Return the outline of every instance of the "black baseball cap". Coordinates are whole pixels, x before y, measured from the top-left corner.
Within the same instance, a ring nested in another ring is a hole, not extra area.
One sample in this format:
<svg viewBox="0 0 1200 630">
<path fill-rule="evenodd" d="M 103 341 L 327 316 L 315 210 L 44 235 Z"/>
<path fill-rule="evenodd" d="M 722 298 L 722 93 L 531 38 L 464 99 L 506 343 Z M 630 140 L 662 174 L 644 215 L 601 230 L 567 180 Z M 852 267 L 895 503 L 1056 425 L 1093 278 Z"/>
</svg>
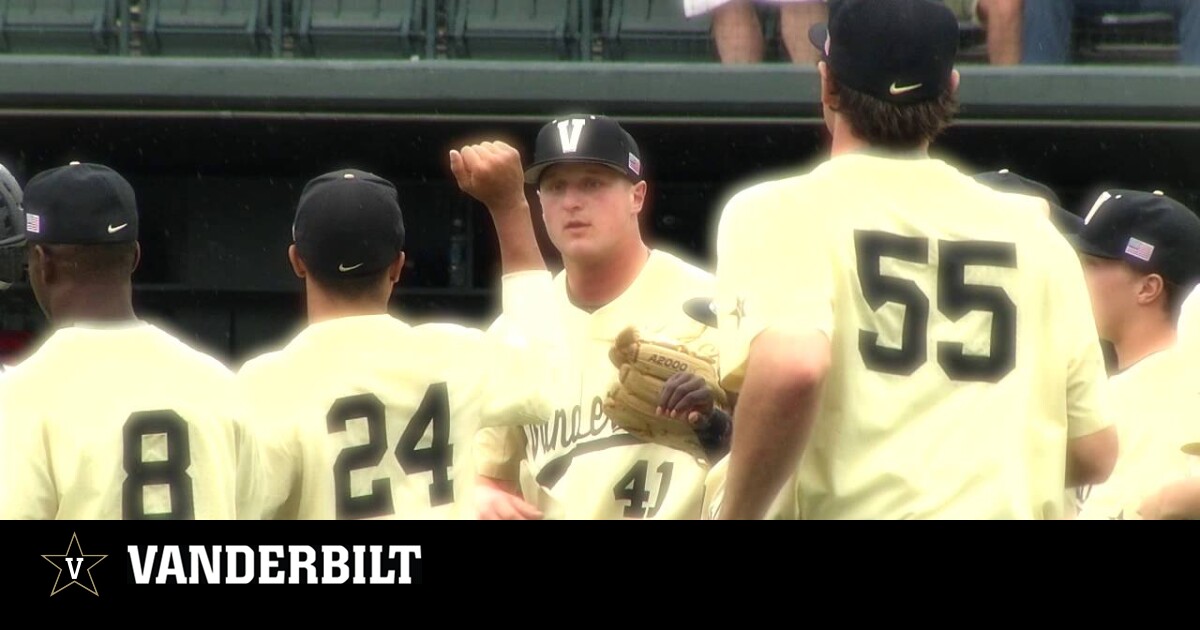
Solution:
<svg viewBox="0 0 1200 630">
<path fill-rule="evenodd" d="M 37 173 L 25 186 L 23 201 L 26 239 L 30 242 L 53 244 L 102 244 L 135 242 L 138 237 L 138 213 L 136 199 L 132 186 L 120 175 L 109 167 L 97 164 L 72 162 L 68 165 Z"/>
<path fill-rule="evenodd" d="M 533 162 L 525 173 L 526 183 L 537 184 L 544 170 L 554 164 L 570 162 L 589 162 L 609 166 L 635 182 L 641 180 L 643 171 L 640 151 L 633 137 L 614 120 L 600 115 L 578 114 L 557 119 L 543 126 L 537 137 Z"/>
<path fill-rule="evenodd" d="M 984 185 L 1001 192 L 1011 193 L 1038 197 L 1047 201 L 1050 206 L 1050 220 L 1062 234 L 1074 234 L 1079 232 L 1083 225 L 1083 219 L 1077 215 L 1063 208 L 1060 198 L 1051 188 L 1042 183 L 1024 177 L 1012 172 L 1008 168 L 997 171 L 989 171 L 975 175 L 974 179 Z"/>
<path fill-rule="evenodd" d="M 1094 256 L 1124 261 L 1141 270 L 1157 273 L 1167 280 L 1181 286 L 1189 286 L 1200 280 L 1200 218 L 1187 207 L 1159 191 L 1149 192 L 1117 189 L 1105 191 L 1094 202 L 1079 233 L 1071 239 L 1078 251 Z"/>
<path fill-rule="evenodd" d="M 405 233 L 397 191 L 392 182 L 370 173 L 353 169 L 328 172 L 309 181 L 301 193 L 293 226 L 293 237 L 300 257 L 311 271 L 320 278 L 357 277 L 378 273 L 394 262 L 403 249 Z"/>
<path fill-rule="evenodd" d="M 953 12 L 942 3 L 930 0 L 829 0 L 827 23 L 814 25 L 809 32 L 810 41 L 823 53 L 826 62 L 839 83 L 852 89 L 892 103 L 911 104 L 936 99 L 948 88 L 959 44 L 959 23 Z"/>
</svg>

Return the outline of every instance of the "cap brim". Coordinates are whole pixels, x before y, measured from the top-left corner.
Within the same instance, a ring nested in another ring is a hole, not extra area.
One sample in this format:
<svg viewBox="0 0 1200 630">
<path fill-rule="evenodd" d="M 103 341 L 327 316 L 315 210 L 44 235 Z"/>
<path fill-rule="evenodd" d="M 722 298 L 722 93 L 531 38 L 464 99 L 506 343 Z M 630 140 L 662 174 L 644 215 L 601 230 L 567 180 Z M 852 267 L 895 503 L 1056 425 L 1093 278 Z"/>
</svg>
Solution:
<svg viewBox="0 0 1200 630">
<path fill-rule="evenodd" d="M 700 323 L 712 328 L 716 328 L 718 323 L 718 319 L 713 307 L 713 302 L 712 298 L 704 297 L 698 297 L 686 301 L 683 306 L 684 312 L 690 317 Z"/>
<path fill-rule="evenodd" d="M 1084 254 L 1107 259 L 1116 260 L 1120 260 L 1120 257 L 1104 250 L 1082 238 L 1079 233 L 1065 233 L 1064 235 L 1068 241 L 1077 252 Z"/>
<path fill-rule="evenodd" d="M 564 156 L 531 165 L 525 172 L 525 181 L 527 184 L 536 185 L 544 171 L 548 168 L 557 164 L 572 163 L 582 163 L 595 164 L 611 168 L 624 176 L 629 177 L 629 173 L 625 169 L 618 165 L 611 162 L 600 160 L 576 157 Z"/>
<path fill-rule="evenodd" d="M 810 43 L 818 50 L 823 58 L 827 56 L 826 45 L 828 38 L 828 25 L 824 23 L 819 23 L 810 27 L 808 35 Z"/>
<path fill-rule="evenodd" d="M 1051 210 L 1050 214 L 1051 220 L 1061 233 L 1069 235 L 1076 235 L 1082 230 L 1084 223 L 1083 219 L 1077 215 L 1055 204 L 1051 204 Z"/>
</svg>

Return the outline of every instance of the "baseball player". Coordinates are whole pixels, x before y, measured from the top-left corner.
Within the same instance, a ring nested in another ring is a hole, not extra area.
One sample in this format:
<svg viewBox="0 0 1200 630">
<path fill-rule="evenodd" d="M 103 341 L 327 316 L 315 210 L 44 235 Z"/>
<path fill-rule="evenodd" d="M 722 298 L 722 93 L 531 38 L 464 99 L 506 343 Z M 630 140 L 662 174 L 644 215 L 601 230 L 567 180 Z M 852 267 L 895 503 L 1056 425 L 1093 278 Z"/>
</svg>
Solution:
<svg viewBox="0 0 1200 630">
<path fill-rule="evenodd" d="M 7 373 L 0 390 L 0 416 L 5 424 L 4 475 L 9 487 L 0 516 L 11 519 L 229 519 L 247 516 L 256 506 L 257 449 L 252 435 L 234 419 L 233 375 L 224 365 L 137 317 L 131 302 L 131 276 L 140 261 L 136 194 L 125 179 L 104 165 L 74 163 L 38 174 L 26 185 L 24 203 L 29 278 L 37 301 L 55 329 L 34 354 Z"/>
<path fill-rule="evenodd" d="M 928 146 L 954 115 L 959 77 L 953 66 L 958 40 L 958 22 L 942 4 L 925 0 L 834 0 L 828 25 L 813 29 L 813 42 L 825 55 L 819 64 L 825 119 L 832 136 L 832 157 L 810 173 L 751 186 L 733 196 L 722 212 L 717 234 L 720 361 L 725 388 L 739 393 L 721 519 L 761 518 L 792 475 L 799 519 L 1061 518 L 1065 488 L 1106 479 L 1116 457 L 1116 432 L 1102 413 L 1103 362 L 1077 257 L 1048 219 L 1042 199 L 996 192 L 928 154 Z"/>
<path fill-rule="evenodd" d="M 1183 301 L 1200 280 L 1200 217 L 1160 191 L 1109 190 L 1102 193 L 1091 207 L 1081 231 L 1074 239 L 1082 260 L 1100 336 L 1115 345 L 1118 372 L 1109 380 L 1109 402 L 1119 434 L 1121 451 L 1111 477 L 1104 483 L 1080 490 L 1080 519 L 1135 519 L 1143 500 L 1168 483 L 1187 475 L 1187 457 L 1179 448 L 1200 429 L 1194 357 L 1178 346 L 1176 330 Z"/>
<path fill-rule="evenodd" d="M 713 294 L 712 275 L 661 249 L 651 249 L 642 240 L 638 220 L 647 197 L 641 158 L 636 142 L 615 120 L 595 115 L 572 115 L 547 123 L 538 134 L 533 163 L 522 174 L 520 154 L 506 144 L 486 143 L 451 153 L 451 165 L 461 189 L 488 206 L 496 223 L 502 249 L 516 246 L 505 221 L 529 214 L 524 184 L 536 185 L 549 238 L 561 254 L 565 270 L 552 278 L 548 272 L 505 276 L 505 313 L 492 327 L 502 331 L 517 319 L 509 306 L 510 300 L 540 305 L 542 340 L 552 353 L 555 369 L 545 387 L 554 409 L 544 425 L 519 430 L 482 430 L 476 442 L 479 516 L 489 519 L 698 519 L 701 515 L 705 476 L 711 455 L 701 456 L 632 435 L 616 426 L 605 410 L 606 394 L 619 373 L 608 356 L 619 334 L 630 325 L 647 334 L 676 340 L 698 353 L 716 358 L 711 329 L 689 318 L 681 306 L 693 296 Z M 673 383 L 659 400 L 662 413 L 693 423 L 711 454 L 727 442 L 728 420 L 713 404 L 712 392 L 693 383 Z"/>
<path fill-rule="evenodd" d="M 248 361 L 237 374 L 246 412 L 266 444 L 269 481 L 264 492 L 265 519 L 454 519 L 470 516 L 473 472 L 469 459 L 472 437 L 482 424 L 541 421 L 546 412 L 532 384 L 538 382 L 538 355 L 527 351 L 519 337 L 504 338 L 452 324 L 410 325 L 388 313 L 389 302 L 405 261 L 405 230 L 396 188 L 387 180 L 360 170 L 337 170 L 312 179 L 304 188 L 297 207 L 288 259 L 305 286 L 309 325 L 282 349 Z M 533 268 L 546 269 L 540 256 L 532 259 Z M 529 219 L 524 229 L 533 234 Z"/>
</svg>

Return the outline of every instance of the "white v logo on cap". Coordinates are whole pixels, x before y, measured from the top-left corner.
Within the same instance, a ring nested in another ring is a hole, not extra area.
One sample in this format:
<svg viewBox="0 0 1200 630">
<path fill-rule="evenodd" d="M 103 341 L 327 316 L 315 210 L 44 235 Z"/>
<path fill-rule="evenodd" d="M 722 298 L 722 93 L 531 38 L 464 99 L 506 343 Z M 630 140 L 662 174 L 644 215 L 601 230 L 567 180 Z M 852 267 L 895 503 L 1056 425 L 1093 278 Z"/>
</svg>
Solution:
<svg viewBox="0 0 1200 630">
<path fill-rule="evenodd" d="M 560 138 L 560 144 L 561 148 L 564 153 L 572 153 L 576 152 L 581 136 L 582 131 L 586 123 L 586 119 L 572 119 L 559 122 L 558 127 Z"/>
<path fill-rule="evenodd" d="M 1091 208 L 1084 221 L 1085 225 L 1090 223 L 1091 220 L 1102 205 L 1112 198 L 1110 194 L 1107 191 L 1102 193 Z"/>
</svg>

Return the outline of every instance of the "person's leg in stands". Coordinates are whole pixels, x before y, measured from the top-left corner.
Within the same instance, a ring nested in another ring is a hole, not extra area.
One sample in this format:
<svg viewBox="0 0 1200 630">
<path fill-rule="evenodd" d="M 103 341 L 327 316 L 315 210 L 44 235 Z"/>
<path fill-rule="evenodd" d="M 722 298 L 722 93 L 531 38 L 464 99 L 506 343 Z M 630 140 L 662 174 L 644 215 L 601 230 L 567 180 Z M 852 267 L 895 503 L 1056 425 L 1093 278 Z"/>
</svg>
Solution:
<svg viewBox="0 0 1200 630">
<path fill-rule="evenodd" d="M 753 3 L 749 0 L 731 0 L 713 10 L 713 33 L 721 63 L 730 64 L 757 63 L 763 61 L 765 44 L 762 29 Z"/>
<path fill-rule="evenodd" d="M 1200 65 L 1200 3 L 1196 0 L 1143 0 L 1142 9 L 1149 11 L 1167 11 L 1175 14 L 1178 21 L 1180 45 L 1181 43 L 1180 58 L 1181 63 L 1187 65 Z"/>
<path fill-rule="evenodd" d="M 819 53 L 810 43 L 808 35 L 810 29 L 813 25 L 825 22 L 828 16 L 825 0 L 807 0 L 809 1 L 785 2 L 781 4 L 781 33 L 790 57 L 794 63 L 815 64 L 821 59 Z"/>
<path fill-rule="evenodd" d="M 1021 62 L 1025 64 L 1066 64 L 1070 58 L 1071 34 L 1076 5 L 1076 0 L 1034 0 L 1023 3 L 1022 46 Z"/>
<path fill-rule="evenodd" d="M 979 0 L 977 9 L 981 22 L 986 25 L 988 55 L 990 63 L 994 65 L 1016 65 L 1021 62 L 1022 46 L 1023 5 L 1027 3 L 1022 0 Z M 1035 4 L 1039 0 L 1032 0 Z"/>
</svg>

